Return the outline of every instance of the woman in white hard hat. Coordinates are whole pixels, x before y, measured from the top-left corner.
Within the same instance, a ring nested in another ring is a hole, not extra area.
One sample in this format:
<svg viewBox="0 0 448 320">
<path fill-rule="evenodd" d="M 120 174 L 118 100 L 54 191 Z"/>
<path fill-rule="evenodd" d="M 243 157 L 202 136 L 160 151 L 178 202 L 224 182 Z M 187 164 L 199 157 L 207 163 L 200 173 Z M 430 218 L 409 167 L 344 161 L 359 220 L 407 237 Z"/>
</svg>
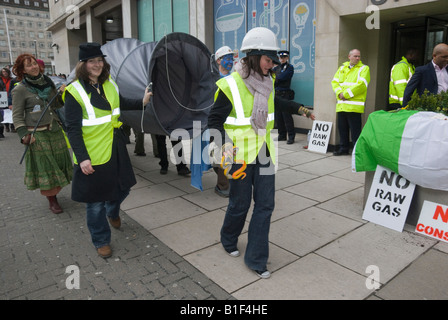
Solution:
<svg viewBox="0 0 448 320">
<path fill-rule="evenodd" d="M 271 216 L 274 209 L 275 187 L 275 163 L 276 159 L 274 142 L 271 136 L 271 131 L 274 126 L 274 109 L 279 107 L 282 111 L 298 114 L 303 114 L 314 120 L 314 115 L 300 104 L 295 102 L 275 97 L 273 71 L 274 63 L 279 64 L 277 56 L 278 47 L 276 35 L 267 28 L 254 28 L 247 33 L 243 41 L 241 51 L 246 53 L 246 57 L 241 60 L 235 67 L 235 72 L 217 82 L 218 89 L 215 99 L 215 103 L 210 113 L 208 122 L 209 128 L 219 130 L 223 137 L 223 142 L 230 141 L 223 146 L 223 154 L 228 159 L 233 158 L 233 164 L 230 173 L 238 173 L 242 168 L 240 164 L 244 161 L 247 165 L 244 179 L 234 179 L 230 181 L 230 193 L 229 202 L 221 232 L 221 242 L 227 253 L 234 257 L 239 256 L 239 251 L 237 246 L 238 238 L 242 231 L 251 202 L 253 193 L 254 208 L 249 227 L 247 245 L 244 259 L 247 266 L 262 278 L 270 278 L 270 273 L 267 269 L 267 264 L 269 253 L 269 233 Z"/>
</svg>

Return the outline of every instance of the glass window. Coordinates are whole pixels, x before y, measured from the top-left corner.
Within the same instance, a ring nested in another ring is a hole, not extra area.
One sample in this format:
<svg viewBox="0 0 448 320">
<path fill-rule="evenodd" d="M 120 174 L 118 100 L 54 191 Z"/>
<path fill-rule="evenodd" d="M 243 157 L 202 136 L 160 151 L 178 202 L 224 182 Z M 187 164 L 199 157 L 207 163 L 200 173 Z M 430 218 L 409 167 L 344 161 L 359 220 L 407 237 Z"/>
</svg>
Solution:
<svg viewBox="0 0 448 320">
<path fill-rule="evenodd" d="M 171 1 L 161 0 L 154 0 L 154 20 L 155 40 L 158 41 L 164 37 L 165 35 L 170 33 L 173 31 L 172 24 L 172 5 Z"/>
<path fill-rule="evenodd" d="M 189 33 L 189 0 L 176 0 L 172 2 L 176 4 L 173 7 L 173 28 L 174 32 L 178 32 Z"/>
<path fill-rule="evenodd" d="M 167 34 L 174 32 L 180 32 L 189 33 L 189 0 L 138 0 L 138 19 L 139 39 L 146 42 L 158 41 Z"/>
<path fill-rule="evenodd" d="M 153 42 L 154 40 L 153 13 L 152 0 L 138 0 L 138 20 L 139 40 L 146 42 Z"/>
</svg>

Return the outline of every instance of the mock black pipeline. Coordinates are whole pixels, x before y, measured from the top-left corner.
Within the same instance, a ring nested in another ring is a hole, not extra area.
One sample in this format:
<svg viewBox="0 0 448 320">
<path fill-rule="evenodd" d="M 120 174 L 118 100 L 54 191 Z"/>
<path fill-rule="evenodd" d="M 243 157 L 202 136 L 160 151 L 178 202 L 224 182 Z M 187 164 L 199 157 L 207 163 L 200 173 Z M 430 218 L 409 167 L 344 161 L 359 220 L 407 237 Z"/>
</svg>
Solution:
<svg viewBox="0 0 448 320">
<path fill-rule="evenodd" d="M 49 101 L 42 113 L 31 134 L 30 141 L 26 146 L 23 154 L 20 161 L 20 163 L 21 165 L 23 161 L 28 150 L 30 145 L 31 145 L 34 135 L 37 130 L 42 119 L 45 114 L 50 106 L 53 102 L 56 97 L 58 97 L 61 92 L 62 91 L 58 90 L 57 94 Z"/>
</svg>

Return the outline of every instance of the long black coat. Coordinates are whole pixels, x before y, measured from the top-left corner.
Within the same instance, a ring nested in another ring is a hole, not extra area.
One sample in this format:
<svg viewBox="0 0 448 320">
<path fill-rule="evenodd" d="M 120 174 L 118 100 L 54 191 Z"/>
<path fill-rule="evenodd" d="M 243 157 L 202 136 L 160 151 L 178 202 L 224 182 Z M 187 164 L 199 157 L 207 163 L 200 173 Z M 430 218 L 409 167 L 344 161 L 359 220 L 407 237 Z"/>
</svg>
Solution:
<svg viewBox="0 0 448 320">
<path fill-rule="evenodd" d="M 112 155 L 110 161 L 104 165 L 94 166 L 95 173 L 91 175 L 84 175 L 78 165 L 74 165 L 74 170 L 72 186 L 72 198 L 74 201 L 87 203 L 120 200 L 123 192 L 128 190 L 137 183 L 135 177 L 127 149 L 125 135 L 122 129 L 114 129 L 114 134 L 112 150 Z M 75 154 L 79 164 L 83 161 L 90 159 L 82 137 L 82 108 L 73 96 L 67 92 L 65 98 L 65 106 L 67 133 L 72 149 Z M 91 93 L 91 103 L 96 107 L 105 110 L 111 110 L 110 104 L 91 86 L 80 81 L 88 94 Z M 133 100 L 124 98 L 120 95 L 120 106 L 121 110 L 138 110 L 142 108 L 142 100 Z M 101 95 L 105 96 L 103 90 Z"/>
</svg>

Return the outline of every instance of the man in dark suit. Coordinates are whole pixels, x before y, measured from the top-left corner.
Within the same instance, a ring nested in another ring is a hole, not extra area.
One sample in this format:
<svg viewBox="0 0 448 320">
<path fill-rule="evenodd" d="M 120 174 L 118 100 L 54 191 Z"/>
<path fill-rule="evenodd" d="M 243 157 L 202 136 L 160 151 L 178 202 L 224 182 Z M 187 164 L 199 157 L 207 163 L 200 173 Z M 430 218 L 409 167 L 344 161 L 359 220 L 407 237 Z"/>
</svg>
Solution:
<svg viewBox="0 0 448 320">
<path fill-rule="evenodd" d="M 416 69 L 415 73 L 407 85 L 404 93 L 403 102 L 403 107 L 406 107 L 416 89 L 419 95 L 422 95 L 426 88 L 430 93 L 437 94 L 448 89 L 448 45 L 443 43 L 438 45 L 434 48 L 433 55 L 433 60 L 429 63 Z"/>
</svg>

